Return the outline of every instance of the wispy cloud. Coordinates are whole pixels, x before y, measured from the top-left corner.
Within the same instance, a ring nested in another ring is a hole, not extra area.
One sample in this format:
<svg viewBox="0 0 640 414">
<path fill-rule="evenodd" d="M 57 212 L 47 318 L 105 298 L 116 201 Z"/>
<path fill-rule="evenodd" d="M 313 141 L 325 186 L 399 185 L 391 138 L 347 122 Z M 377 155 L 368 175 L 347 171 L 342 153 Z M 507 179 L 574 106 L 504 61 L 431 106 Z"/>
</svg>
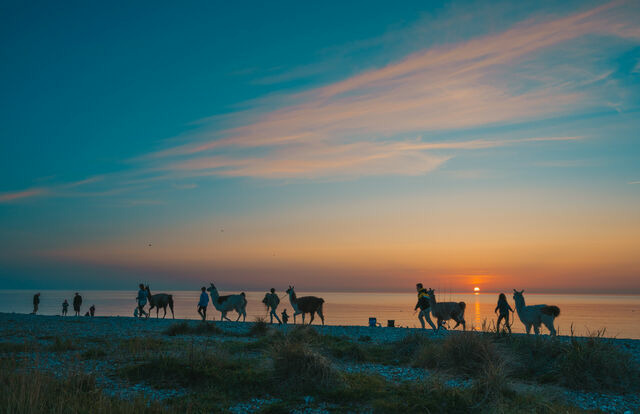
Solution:
<svg viewBox="0 0 640 414">
<path fill-rule="evenodd" d="M 23 199 L 37 196 L 45 194 L 47 190 L 40 188 L 35 188 L 33 189 L 29 189 L 20 191 L 0 193 L 0 203 L 6 203 Z"/>
<path fill-rule="evenodd" d="M 628 182 L 628 184 L 633 185 L 640 184 L 640 181 L 630 181 L 632 182 Z"/>
<path fill-rule="evenodd" d="M 265 107 L 274 107 L 263 101 L 254 110 L 237 112 L 234 116 L 236 126 L 222 130 L 205 126 L 194 135 L 191 142 L 149 154 L 147 168 L 184 174 L 188 171 L 221 176 L 247 176 L 269 178 L 388 174 L 421 174 L 437 168 L 454 155 L 453 151 L 488 148 L 537 141 L 533 138 L 522 140 L 476 140 L 461 142 L 431 142 L 430 135 L 439 132 L 489 125 L 503 125 L 580 112 L 603 104 L 595 86 L 610 75 L 611 71 L 572 67 L 570 61 L 555 69 L 555 62 L 546 60 L 545 53 L 576 39 L 589 35 L 602 35 L 639 40 L 638 24 L 625 13 L 626 3 L 615 2 L 565 17 L 524 22 L 503 32 L 441 47 L 434 47 L 412 54 L 397 62 L 315 89 L 278 98 L 278 103 L 286 102 L 279 109 L 264 111 Z M 581 49 L 584 59 L 594 54 L 593 50 Z M 554 141 L 553 137 L 540 137 L 539 141 Z M 557 141 L 566 141 L 571 137 L 558 137 Z M 411 135 L 421 139 L 408 140 Z M 448 149 L 446 154 L 436 152 Z"/>
</svg>

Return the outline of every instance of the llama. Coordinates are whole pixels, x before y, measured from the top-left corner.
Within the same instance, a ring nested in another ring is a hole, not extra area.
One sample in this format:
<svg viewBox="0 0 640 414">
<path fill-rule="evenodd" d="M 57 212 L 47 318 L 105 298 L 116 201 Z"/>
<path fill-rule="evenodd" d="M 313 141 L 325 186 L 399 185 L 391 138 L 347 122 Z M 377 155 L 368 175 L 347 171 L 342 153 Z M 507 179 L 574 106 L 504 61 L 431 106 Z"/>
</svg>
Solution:
<svg viewBox="0 0 640 414">
<path fill-rule="evenodd" d="M 433 288 L 428 290 L 431 314 L 437 319 L 437 330 L 439 330 L 443 322 L 452 319 L 457 322 L 453 329 L 462 324 L 464 330 L 466 330 L 466 324 L 464 318 L 464 313 L 466 306 L 465 302 L 437 302 Z"/>
<path fill-rule="evenodd" d="M 287 294 L 288 292 L 291 305 L 294 310 L 294 325 L 296 322 L 296 315 L 302 314 L 302 323 L 304 324 L 305 313 L 310 313 L 311 315 L 309 326 L 314 319 L 315 313 L 317 313 L 322 321 L 322 325 L 324 325 L 323 307 L 324 299 L 313 296 L 309 296 L 297 298 L 293 285 L 289 287 L 286 292 Z"/>
<path fill-rule="evenodd" d="M 237 322 L 242 315 L 243 319 L 243 323 L 246 319 L 246 308 L 247 302 L 244 291 L 240 294 L 220 296 L 216 287 L 212 282 L 207 290 L 210 294 L 214 307 L 221 312 L 221 322 L 225 319 L 232 321 L 226 315 L 228 311 L 235 310 L 238 314 Z"/>
<path fill-rule="evenodd" d="M 518 291 L 514 289 L 513 299 L 514 299 L 516 306 L 516 311 L 522 323 L 525 325 L 527 334 L 529 334 L 532 326 L 533 326 L 535 334 L 538 335 L 540 330 L 540 325 L 543 324 L 548 328 L 551 336 L 556 336 L 556 331 L 554 327 L 554 320 L 560 313 L 559 307 L 555 306 L 549 306 L 544 304 L 540 305 L 536 305 L 526 306 L 523 294 L 524 290 Z"/>
<path fill-rule="evenodd" d="M 163 293 L 152 295 L 149 287 L 147 284 L 146 288 L 147 296 L 150 304 L 148 316 L 149 316 L 151 311 L 155 306 L 156 310 L 157 319 L 159 316 L 159 309 L 163 308 L 164 310 L 163 320 L 165 318 L 167 313 L 166 309 L 168 305 L 172 313 L 172 318 L 175 319 L 173 306 L 174 304 L 172 295 Z"/>
</svg>

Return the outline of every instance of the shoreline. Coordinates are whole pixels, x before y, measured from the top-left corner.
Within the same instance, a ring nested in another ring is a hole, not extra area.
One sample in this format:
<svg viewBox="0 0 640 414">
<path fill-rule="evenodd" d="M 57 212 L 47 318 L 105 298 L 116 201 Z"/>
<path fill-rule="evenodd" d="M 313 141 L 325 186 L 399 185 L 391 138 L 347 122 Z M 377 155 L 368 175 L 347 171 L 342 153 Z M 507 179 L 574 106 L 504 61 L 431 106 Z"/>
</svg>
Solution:
<svg viewBox="0 0 640 414">
<path fill-rule="evenodd" d="M 0 312 L 0 321 L 10 317 L 17 317 L 25 321 L 49 320 L 87 324 L 93 324 L 96 331 L 102 326 L 114 325 L 117 321 L 122 329 L 145 327 L 139 331 L 147 334 L 158 333 L 175 323 L 201 324 L 199 319 L 167 318 L 137 318 L 129 316 L 97 316 L 93 317 L 81 316 L 39 315 L 20 313 L 8 313 Z M 460 329 L 434 331 L 430 328 L 392 327 L 371 327 L 363 325 L 322 325 L 314 322 L 313 328 L 323 334 L 349 338 L 355 340 L 362 336 L 370 336 L 372 342 L 383 343 L 398 341 L 409 335 L 416 333 L 429 337 L 438 338 L 458 332 L 473 332 L 479 334 L 491 334 L 496 333 L 478 330 L 470 330 L 464 331 Z M 640 361 L 640 339 L 611 337 L 601 336 L 559 335 L 552 337 L 547 333 L 539 334 L 540 338 L 555 339 L 565 341 L 573 339 L 583 340 L 594 338 L 604 341 L 609 341 L 629 349 Z M 224 321 L 207 319 L 206 323 L 213 323 L 224 331 L 233 334 L 246 334 L 256 322 L 252 321 Z M 289 323 L 285 325 L 271 324 L 267 322 L 268 326 L 285 333 L 296 326 L 302 326 L 301 322 L 297 324 Z M 515 337 L 527 337 L 526 333 L 511 333 Z M 535 337 L 535 334 L 531 333 L 527 336 Z"/>
</svg>

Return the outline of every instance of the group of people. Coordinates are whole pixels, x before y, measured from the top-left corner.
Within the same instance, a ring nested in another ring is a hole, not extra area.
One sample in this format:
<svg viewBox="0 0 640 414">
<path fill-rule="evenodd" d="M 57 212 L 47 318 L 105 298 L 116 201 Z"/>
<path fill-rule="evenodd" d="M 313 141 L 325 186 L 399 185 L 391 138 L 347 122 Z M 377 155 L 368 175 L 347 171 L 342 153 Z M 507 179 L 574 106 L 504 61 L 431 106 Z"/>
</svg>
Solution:
<svg viewBox="0 0 640 414">
<path fill-rule="evenodd" d="M 280 303 L 280 299 L 275 292 L 275 288 L 271 288 L 269 292 L 265 294 L 265 296 L 262 301 L 268 309 L 270 318 L 270 323 L 273 323 L 274 317 L 278 322 L 278 324 L 287 324 L 289 317 L 285 308 L 281 315 L 282 319 L 277 315 L 276 311 Z M 204 322 L 206 319 L 206 314 L 209 301 L 209 295 L 208 295 L 205 287 L 202 287 L 197 309 L 198 314 L 199 314 Z"/>
<path fill-rule="evenodd" d="M 277 315 L 277 309 L 280 303 L 280 299 L 276 293 L 275 288 L 271 288 L 269 292 L 265 294 L 263 301 L 269 312 L 270 320 L 272 324 L 275 318 L 279 324 L 288 324 L 289 316 L 285 308 L 281 314 L 281 318 Z M 134 316 L 139 317 L 148 317 L 149 313 L 144 309 L 148 301 L 148 293 L 144 285 L 145 284 L 140 284 L 138 293 L 136 299 L 137 303 L 137 307 L 134 312 Z M 205 321 L 207 317 L 207 309 L 209 304 L 210 298 L 207 292 L 206 287 L 202 287 L 197 307 L 197 313 L 199 314 L 203 321 Z"/>
<path fill-rule="evenodd" d="M 418 300 L 415 306 L 414 310 L 419 310 L 418 317 L 423 329 L 425 328 L 425 320 L 433 330 L 437 329 L 430 317 L 430 303 L 428 290 L 424 288 L 422 282 L 416 285 Z M 281 319 L 276 312 L 281 300 L 276 293 L 275 289 L 271 288 L 269 292 L 265 294 L 262 302 L 268 309 L 271 324 L 276 319 L 279 324 L 287 324 L 289 317 L 285 308 L 281 314 Z M 510 312 L 514 312 L 508 303 L 504 293 L 500 293 L 494 313 L 498 313 L 498 317 L 496 328 L 499 331 L 502 320 L 507 330 L 511 333 Z M 138 305 L 134 313 L 135 316 L 141 317 L 150 315 L 144 309 L 148 300 L 148 294 L 143 284 L 140 284 L 138 294 L 136 300 Z M 197 311 L 203 321 L 206 320 L 206 314 L 208 305 L 210 300 L 205 287 L 202 287 L 199 301 L 197 307 Z M 73 308 L 75 312 L 75 316 L 80 316 L 81 308 L 83 299 L 81 295 L 76 291 L 73 301 Z M 32 314 L 37 314 L 40 302 L 40 293 L 36 293 L 33 298 L 33 310 Z M 68 312 L 69 303 L 66 298 L 62 304 L 62 316 L 66 316 Z M 95 305 L 92 305 L 84 316 L 95 316 Z"/>
<path fill-rule="evenodd" d="M 73 308 L 75 312 L 75 316 L 80 316 L 82 303 L 83 300 L 81 295 L 76 291 L 73 301 Z M 33 310 L 32 314 L 37 314 L 39 308 L 40 300 L 41 293 L 36 293 L 33 297 Z M 68 312 L 69 303 L 67 299 L 65 299 L 62 304 L 62 316 L 67 316 Z M 94 317 L 95 313 L 95 305 L 91 305 L 90 309 L 84 314 L 87 316 Z"/>
<path fill-rule="evenodd" d="M 418 316 L 420 322 L 423 329 L 425 328 L 425 320 L 433 330 L 437 330 L 430 317 L 430 300 L 428 291 L 424 288 L 422 283 L 418 283 L 416 286 L 418 300 L 413 311 L 420 309 Z M 504 320 L 504 324 L 507 330 L 511 333 L 511 325 L 509 321 L 510 317 L 510 312 L 515 312 L 508 303 L 504 293 L 500 293 L 494 313 L 499 312 L 496 326 L 496 330 L 499 331 L 501 322 Z"/>
</svg>

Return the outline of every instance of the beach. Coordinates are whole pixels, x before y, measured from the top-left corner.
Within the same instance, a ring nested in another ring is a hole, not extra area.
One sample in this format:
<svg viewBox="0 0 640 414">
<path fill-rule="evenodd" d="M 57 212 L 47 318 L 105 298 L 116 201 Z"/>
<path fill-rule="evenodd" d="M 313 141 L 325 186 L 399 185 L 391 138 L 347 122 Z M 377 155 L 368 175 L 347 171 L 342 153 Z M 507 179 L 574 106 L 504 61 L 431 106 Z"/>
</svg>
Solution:
<svg viewBox="0 0 640 414">
<path fill-rule="evenodd" d="M 221 355 L 240 364 L 253 360 L 268 372 L 277 359 L 271 352 L 283 341 L 299 337 L 300 325 L 279 326 L 253 322 L 220 322 L 204 324 L 200 322 L 168 319 L 120 317 L 69 317 L 0 313 L 0 353 L 4 361 L 10 358 L 18 370 L 34 371 L 62 379 L 79 372 L 94 377 L 96 388 L 107 397 L 126 401 L 145 400 L 168 410 L 181 409 L 193 398 L 194 389 L 187 380 L 173 383 L 170 375 L 160 381 L 135 374 L 135 367 L 144 366 L 145 361 L 160 358 L 182 358 L 186 355 Z M 384 384 L 414 386 L 435 381 L 443 388 L 463 392 L 477 388 L 478 379 L 475 374 L 451 367 L 441 368 L 418 362 L 414 356 L 394 355 L 396 351 L 417 338 L 425 344 L 446 344 L 450 337 L 461 336 L 458 330 L 435 333 L 430 330 L 357 326 L 313 326 L 313 333 L 305 332 L 301 341 L 320 356 L 340 378 L 374 378 Z M 604 412 L 636 412 L 640 407 L 640 397 L 634 383 L 623 389 L 604 383 L 602 391 L 592 386 L 583 390 L 578 386 L 528 379 L 520 375 L 514 375 L 507 386 L 519 392 L 545 396 L 547 403 L 578 410 L 600 410 Z M 330 412 L 344 410 L 358 412 L 381 412 L 374 403 L 361 405 L 362 411 L 354 410 L 351 403 L 343 406 L 322 392 L 305 389 L 291 399 L 270 386 L 263 390 L 253 385 L 244 393 L 233 392 L 224 402 L 211 403 L 215 409 L 230 412 L 260 412 L 270 406 L 284 407 L 282 412 Z M 603 342 L 629 357 L 630 365 L 640 364 L 640 341 L 631 339 L 577 338 L 540 336 L 538 346 L 561 346 L 575 342 Z M 202 405 L 188 403 L 194 412 L 201 412 Z M 494 339 L 501 346 L 505 346 L 504 339 Z M 391 356 L 375 356 L 383 351 Z M 523 334 L 514 334 L 512 338 L 522 338 Z"/>
</svg>

